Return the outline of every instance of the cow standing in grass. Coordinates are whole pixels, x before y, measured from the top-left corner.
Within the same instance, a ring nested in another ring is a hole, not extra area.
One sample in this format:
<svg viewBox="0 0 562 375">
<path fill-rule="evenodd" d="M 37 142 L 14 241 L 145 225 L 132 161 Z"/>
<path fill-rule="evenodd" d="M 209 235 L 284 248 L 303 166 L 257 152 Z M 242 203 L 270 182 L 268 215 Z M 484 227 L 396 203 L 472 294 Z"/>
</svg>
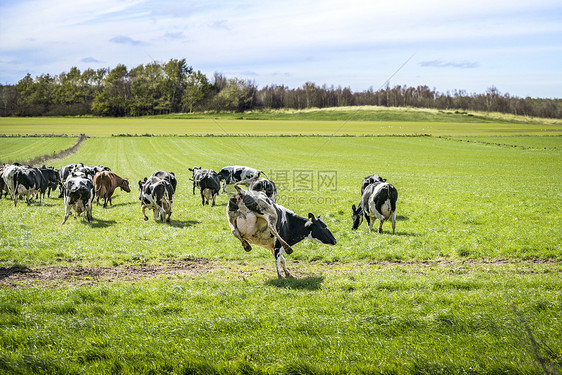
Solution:
<svg viewBox="0 0 562 375">
<path fill-rule="evenodd" d="M 177 183 L 174 174 L 163 171 L 157 171 L 149 178 L 145 177 L 143 181 L 138 181 L 139 189 L 139 199 L 141 202 L 141 210 L 145 221 L 148 220 L 145 211 L 147 209 L 152 209 L 155 222 L 159 215 L 162 222 L 170 222 L 170 217 L 172 213 L 173 203 L 173 198 L 175 191 L 175 186 L 170 181 Z"/>
<path fill-rule="evenodd" d="M 202 205 L 208 204 L 212 199 L 212 206 L 215 206 L 216 202 L 215 203 L 216 197 L 220 191 L 220 181 L 218 176 L 216 172 L 212 170 L 203 170 L 206 172 L 200 174 L 198 184 L 201 193 Z"/>
<path fill-rule="evenodd" d="M 392 219 L 392 233 L 395 234 L 396 218 L 396 204 L 398 197 L 397 189 L 391 184 L 384 182 L 374 182 L 366 187 L 358 206 L 352 205 L 352 230 L 358 229 L 364 217 L 368 225 L 369 231 L 372 231 L 373 224 L 378 218 L 380 222 L 378 232 L 382 234 L 382 226 L 385 220 Z"/>
<path fill-rule="evenodd" d="M 131 191 L 129 186 L 129 182 L 127 178 L 122 178 L 113 172 L 109 171 L 104 171 L 100 172 L 97 172 L 93 180 L 96 195 L 97 199 L 97 205 L 99 205 L 100 197 L 104 199 L 103 207 L 107 209 L 107 203 L 112 204 L 112 196 L 116 188 L 118 187 L 128 193 Z"/>
<path fill-rule="evenodd" d="M 281 269 L 282 267 L 286 278 L 290 276 L 283 253 L 289 254 L 293 252 L 292 246 L 307 238 L 312 239 L 324 244 L 335 245 L 336 240 L 320 216 L 316 217 L 311 213 L 308 214 L 308 219 L 301 217 L 284 207 L 273 202 L 263 192 L 246 191 L 235 184 L 236 194 L 232 195 L 227 206 L 227 215 L 232 234 L 239 239 L 246 252 L 251 250 L 251 243 L 271 251 L 275 259 L 278 278 L 282 278 Z"/>
<path fill-rule="evenodd" d="M 64 183 L 64 194 L 65 216 L 61 225 L 66 222 L 71 213 L 71 209 L 74 210 L 74 219 L 84 213 L 88 222 L 93 221 L 92 211 L 93 201 L 95 196 L 93 183 L 91 179 L 83 176 L 78 176 L 74 177 L 70 176 Z"/>
</svg>

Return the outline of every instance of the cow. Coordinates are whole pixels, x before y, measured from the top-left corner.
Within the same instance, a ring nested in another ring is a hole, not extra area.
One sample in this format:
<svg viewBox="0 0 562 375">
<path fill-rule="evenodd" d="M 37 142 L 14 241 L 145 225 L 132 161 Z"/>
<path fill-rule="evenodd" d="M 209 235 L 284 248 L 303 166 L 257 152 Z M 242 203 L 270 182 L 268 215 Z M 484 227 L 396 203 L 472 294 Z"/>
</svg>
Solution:
<svg viewBox="0 0 562 375">
<path fill-rule="evenodd" d="M 203 169 L 200 167 L 195 166 L 192 168 L 188 168 L 188 170 L 192 172 L 193 189 L 192 190 L 194 196 L 195 192 L 196 187 L 199 187 L 199 182 L 205 172 L 206 171 L 210 171 L 207 169 Z"/>
<path fill-rule="evenodd" d="M 47 167 L 44 165 L 38 169 L 44 177 L 43 186 L 42 184 L 41 189 L 40 188 L 43 199 L 45 195 L 45 192 L 50 199 L 50 194 L 51 190 L 55 191 L 57 187 L 60 180 L 60 175 L 58 171 L 52 167 Z"/>
<path fill-rule="evenodd" d="M 257 179 L 263 172 L 259 170 L 253 168 L 242 166 L 228 166 L 221 169 L 218 173 L 219 178 L 223 183 L 223 192 L 227 193 L 226 190 L 226 185 L 230 185 L 244 180 L 253 179 Z"/>
<path fill-rule="evenodd" d="M 40 192 L 42 184 L 45 184 L 43 176 L 38 168 L 34 168 L 29 166 L 11 165 L 13 166 L 6 167 L 3 174 L 3 178 L 8 188 L 11 197 L 14 203 L 14 206 L 17 206 L 18 197 L 22 195 L 26 195 L 26 200 L 28 207 L 31 203 L 31 200 L 35 194 L 39 194 L 39 203 L 41 206 L 41 196 Z"/>
<path fill-rule="evenodd" d="M 161 170 L 159 170 L 152 175 L 154 176 L 163 179 L 169 182 L 171 185 L 173 189 L 173 193 L 175 194 L 176 189 L 177 185 L 177 181 L 174 172 L 168 172 Z"/>
<path fill-rule="evenodd" d="M 273 202 L 262 192 L 247 191 L 235 184 L 236 193 L 232 195 L 227 205 L 227 216 L 232 233 L 242 244 L 245 251 L 251 251 L 251 243 L 271 251 L 275 259 L 278 278 L 283 278 L 281 271 L 282 266 L 286 278 L 290 276 L 283 253 L 291 254 L 293 251 L 292 246 L 306 238 L 315 240 L 324 244 L 335 245 L 337 241 L 320 216 L 316 217 L 311 213 L 308 214 L 308 219 L 297 215 L 283 206 Z"/>
<path fill-rule="evenodd" d="M 277 199 L 277 193 L 276 186 L 274 182 L 264 178 L 257 178 L 259 179 L 254 179 L 242 181 L 241 183 L 246 185 L 250 191 L 258 192 L 262 192 L 275 203 Z"/>
<path fill-rule="evenodd" d="M 201 174 L 200 173 L 198 184 L 201 193 L 202 205 L 209 204 L 209 201 L 212 200 L 212 206 L 215 206 L 216 197 L 220 191 L 220 181 L 218 176 L 216 172 L 212 170 L 202 170 L 206 172 Z"/>
<path fill-rule="evenodd" d="M 3 167 L 2 175 L 2 179 L 7 190 L 13 200 L 16 194 L 15 177 L 16 172 L 22 167 L 18 166 L 20 165 L 10 164 Z M 14 204 L 17 205 L 17 201 L 14 201 Z"/>
<path fill-rule="evenodd" d="M 363 178 L 361 190 L 361 195 L 363 195 L 365 188 L 369 185 L 376 182 L 385 182 L 388 180 L 375 174 L 372 175 L 364 178 Z"/>
<path fill-rule="evenodd" d="M 99 205 L 99 199 L 103 197 L 104 201 L 103 207 L 107 209 L 107 203 L 112 204 L 112 196 L 116 188 L 119 187 L 123 190 L 128 193 L 131 191 L 129 186 L 129 182 L 127 178 L 122 178 L 113 172 L 105 170 L 96 173 L 93 180 L 95 192 L 97 199 L 97 205 Z"/>
<path fill-rule="evenodd" d="M 59 173 L 60 177 L 60 182 L 59 187 L 60 191 L 58 197 L 59 198 L 63 198 L 64 196 L 64 183 L 74 170 L 74 169 L 84 167 L 84 163 L 78 163 L 76 164 L 69 164 L 62 166 Z"/>
<path fill-rule="evenodd" d="M 385 220 L 392 218 L 392 233 L 395 234 L 396 218 L 396 204 L 398 197 L 397 189 L 391 184 L 384 182 L 374 182 L 366 187 L 358 206 L 352 205 L 352 230 L 357 230 L 362 222 L 364 217 L 368 225 L 369 231 L 372 231 L 373 224 L 378 218 L 380 222 L 378 232 L 382 234 L 382 226 Z"/>
<path fill-rule="evenodd" d="M 65 224 L 73 208 L 74 212 L 74 217 L 75 219 L 83 213 L 85 213 L 87 221 L 90 222 L 93 220 L 92 211 L 93 201 L 95 196 L 94 193 L 94 188 L 93 181 L 88 178 L 80 176 L 74 177 L 70 176 L 64 183 L 64 196 L 65 216 L 61 225 Z"/>
<path fill-rule="evenodd" d="M 145 222 L 148 218 L 145 213 L 146 208 L 152 209 L 155 222 L 160 214 L 161 221 L 170 223 L 170 217 L 172 213 L 173 203 L 173 197 L 175 190 L 169 180 L 158 177 L 156 174 L 161 175 L 163 174 L 157 172 L 148 179 L 145 177 L 143 181 L 138 181 L 139 189 L 139 199 L 141 202 L 141 209 Z"/>
<path fill-rule="evenodd" d="M 2 166 L 2 168 L 0 168 L 0 200 L 3 196 L 7 197 L 8 192 L 8 188 L 2 176 L 3 176 L 5 166 Z"/>
</svg>

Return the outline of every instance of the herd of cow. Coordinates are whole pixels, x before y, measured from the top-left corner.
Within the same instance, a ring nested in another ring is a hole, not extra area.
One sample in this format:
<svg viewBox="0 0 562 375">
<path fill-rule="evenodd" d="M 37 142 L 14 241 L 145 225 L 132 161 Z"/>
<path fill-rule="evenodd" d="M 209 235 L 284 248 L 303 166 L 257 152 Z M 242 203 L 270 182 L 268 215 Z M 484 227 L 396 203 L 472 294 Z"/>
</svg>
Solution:
<svg viewBox="0 0 562 375">
<path fill-rule="evenodd" d="M 239 240 L 246 251 L 250 251 L 253 244 L 270 250 L 275 259 L 278 278 L 282 278 L 281 267 L 286 277 L 290 277 L 283 254 L 291 254 L 294 245 L 306 238 L 315 240 L 323 244 L 336 245 L 336 239 L 320 216 L 309 213 L 307 219 L 276 203 L 277 195 L 275 183 L 265 178 L 259 178 L 263 171 L 243 166 L 227 166 L 217 172 L 199 167 L 188 168 L 192 172 L 193 192 L 199 187 L 202 205 L 216 204 L 215 200 L 221 189 L 226 193 L 226 185 L 233 185 L 235 190 L 227 203 L 227 218 L 233 235 Z M 65 215 L 62 224 L 66 222 L 73 209 L 75 218 L 83 214 L 89 222 L 93 219 L 92 214 L 93 201 L 97 197 L 98 206 L 100 198 L 104 199 L 103 208 L 112 205 L 112 195 L 117 188 L 130 192 L 128 178 L 122 178 L 105 166 L 86 166 L 82 163 L 65 165 L 58 171 L 52 167 L 35 168 L 14 163 L 0 168 L 0 198 L 8 192 L 16 207 L 19 198 L 25 196 L 28 206 L 33 198 L 41 200 L 46 193 L 49 198 L 51 190 L 60 189 L 59 198 L 64 198 Z M 364 218 L 371 232 L 375 220 L 379 220 L 378 232 L 381 233 L 384 220 L 392 219 L 392 232 L 395 234 L 397 190 L 383 178 L 374 174 L 363 179 L 359 204 L 352 206 L 352 230 L 357 230 Z M 169 223 L 173 205 L 173 199 L 177 186 L 177 181 L 174 173 L 160 170 L 138 182 L 142 216 L 147 221 L 146 209 L 153 209 L 154 219 Z M 242 189 L 239 185 L 245 185 L 248 189 Z"/>
</svg>

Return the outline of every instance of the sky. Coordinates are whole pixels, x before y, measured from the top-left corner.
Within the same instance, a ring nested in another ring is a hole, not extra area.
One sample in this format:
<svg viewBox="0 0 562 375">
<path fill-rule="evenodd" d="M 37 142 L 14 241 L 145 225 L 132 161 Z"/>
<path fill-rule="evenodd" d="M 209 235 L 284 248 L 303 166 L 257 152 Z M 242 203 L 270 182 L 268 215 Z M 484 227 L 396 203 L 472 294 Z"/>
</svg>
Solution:
<svg viewBox="0 0 562 375">
<path fill-rule="evenodd" d="M 562 98 L 562 0 L 474 0 L 466 1 L 444 0 L 283 0 L 230 1 L 202 0 L 0 0 L 0 84 L 15 84 L 28 73 L 34 77 L 44 74 L 56 75 L 76 67 L 82 71 L 88 68 L 112 68 L 121 63 L 131 69 L 142 64 L 185 58 L 188 64 L 211 79 L 216 71 L 226 77 L 250 80 L 260 87 L 276 84 L 296 88 L 309 81 L 321 86 L 348 87 L 355 92 L 399 85 L 414 87 L 424 85 L 443 93 L 463 90 L 468 94 L 485 92 L 493 86 L 501 93 L 519 97 Z"/>
</svg>

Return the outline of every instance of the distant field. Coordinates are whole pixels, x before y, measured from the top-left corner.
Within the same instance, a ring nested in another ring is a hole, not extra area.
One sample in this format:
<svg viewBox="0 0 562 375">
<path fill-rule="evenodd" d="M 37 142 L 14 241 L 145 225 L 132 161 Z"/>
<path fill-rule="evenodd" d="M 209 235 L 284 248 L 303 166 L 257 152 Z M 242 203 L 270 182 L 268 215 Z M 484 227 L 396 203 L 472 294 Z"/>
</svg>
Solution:
<svg viewBox="0 0 562 375">
<path fill-rule="evenodd" d="M 290 112 L 257 112 L 238 114 L 193 114 L 132 118 L 0 118 L 0 134 L 69 134 L 76 135 L 83 133 L 92 137 L 103 137 L 121 134 L 140 135 L 279 135 L 416 135 L 427 134 L 437 136 L 483 136 L 518 135 L 562 135 L 562 121 L 554 120 L 529 119 L 522 117 L 471 115 L 463 113 L 423 110 L 393 109 L 359 109 L 325 110 Z"/>
</svg>

